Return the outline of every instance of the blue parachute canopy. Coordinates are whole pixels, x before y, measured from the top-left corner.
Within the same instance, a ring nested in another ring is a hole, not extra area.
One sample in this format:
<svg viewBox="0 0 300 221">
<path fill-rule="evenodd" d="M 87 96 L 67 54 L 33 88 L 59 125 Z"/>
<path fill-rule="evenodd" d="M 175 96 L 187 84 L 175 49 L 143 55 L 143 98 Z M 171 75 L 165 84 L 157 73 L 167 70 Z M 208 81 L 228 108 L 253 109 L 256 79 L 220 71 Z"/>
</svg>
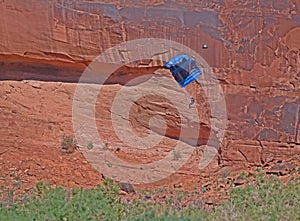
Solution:
<svg viewBox="0 0 300 221">
<path fill-rule="evenodd" d="M 202 73 L 202 72 L 198 67 L 195 60 L 191 58 L 187 55 L 182 54 L 175 57 L 166 62 L 165 67 L 169 69 L 175 79 L 181 87 L 185 87 L 186 86 L 197 79 Z"/>
</svg>

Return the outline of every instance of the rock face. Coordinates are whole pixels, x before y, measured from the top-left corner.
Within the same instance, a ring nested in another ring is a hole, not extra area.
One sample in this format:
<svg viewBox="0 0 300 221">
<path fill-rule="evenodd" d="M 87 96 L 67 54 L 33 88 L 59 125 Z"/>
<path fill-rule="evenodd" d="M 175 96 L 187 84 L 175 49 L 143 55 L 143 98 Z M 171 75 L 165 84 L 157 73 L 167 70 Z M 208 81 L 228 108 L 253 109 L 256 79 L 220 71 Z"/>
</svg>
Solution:
<svg viewBox="0 0 300 221">
<path fill-rule="evenodd" d="M 224 92 L 228 120 L 224 139 L 218 155 L 208 168 L 202 170 L 198 169 L 199 156 L 196 152 L 189 161 L 173 176 L 186 181 L 186 177 L 199 180 L 204 175 L 220 172 L 222 167 L 228 168 L 232 171 L 239 171 L 258 166 L 262 166 L 295 158 L 299 163 L 300 145 L 300 5 L 298 0 L 250 1 L 229 1 L 225 0 L 185 1 L 162 0 L 134 1 L 108 1 L 104 0 L 84 1 L 61 0 L 45 1 L 0 0 L 0 81 L 1 161 L 10 160 L 3 168 L 18 166 L 22 157 L 17 157 L 19 151 L 29 158 L 43 159 L 42 154 L 32 155 L 30 151 L 42 151 L 57 148 L 51 165 L 59 164 L 55 159 L 59 154 L 57 150 L 62 135 L 73 133 L 71 104 L 76 85 L 87 65 L 100 54 L 122 42 L 143 38 L 161 38 L 170 40 L 186 45 L 201 55 L 212 68 Z M 115 134 L 111 125 L 110 109 L 115 95 L 120 86 L 139 76 L 155 73 L 155 76 L 168 76 L 168 72 L 162 69 L 162 62 L 158 60 L 141 61 L 121 67 L 107 80 L 100 105 L 100 119 L 97 123 L 99 128 L 104 128 L 104 139 L 118 157 L 128 161 L 145 163 L 163 157 L 172 149 L 180 131 L 180 121 L 175 107 L 170 106 L 163 98 L 152 97 L 148 99 L 140 98 L 131 109 L 130 119 L 139 135 L 149 134 L 149 118 L 157 114 L 167 119 L 167 129 L 163 134 L 159 127 L 152 129 L 165 138 L 159 147 L 146 153 L 140 150 L 126 149 Z M 204 145 L 212 131 L 209 104 L 201 88 L 191 86 L 187 89 L 197 100 L 196 107 L 201 114 L 200 136 L 193 135 L 192 139 L 198 139 L 198 145 Z M 145 50 L 137 45 L 136 50 Z M 202 44 L 207 44 L 208 48 L 202 48 Z M 158 57 L 164 58 L 164 51 Z M 58 176 L 63 177 L 64 172 L 60 172 Z M 135 53 L 134 50 L 125 53 Z M 78 179 L 84 179 L 81 174 Z"/>
</svg>

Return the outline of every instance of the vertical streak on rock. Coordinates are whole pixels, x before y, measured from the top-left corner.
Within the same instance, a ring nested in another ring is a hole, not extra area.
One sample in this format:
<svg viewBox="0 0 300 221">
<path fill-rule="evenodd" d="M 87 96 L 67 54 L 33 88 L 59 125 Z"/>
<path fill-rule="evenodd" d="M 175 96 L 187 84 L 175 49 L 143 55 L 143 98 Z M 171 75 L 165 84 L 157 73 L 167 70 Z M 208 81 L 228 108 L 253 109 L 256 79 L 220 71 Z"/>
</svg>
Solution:
<svg viewBox="0 0 300 221">
<path fill-rule="evenodd" d="M 295 141 L 296 143 L 300 143 L 300 119 L 299 120 L 300 112 L 300 104 L 298 104 L 297 109 L 295 115 L 296 113 L 295 126 Z"/>
<path fill-rule="evenodd" d="M 5 2 L 1 2 L 3 3 L 0 3 L 0 16 L 1 20 L 0 25 L 0 34 L 2 30 L 3 33 L 0 35 L 2 36 L 4 35 L 5 37 L 1 39 L 0 45 L 0 47 L 2 43 L 3 45 L 3 47 L 10 48 L 8 38 L 9 37 L 5 34 L 8 33 L 6 18 Z"/>
<path fill-rule="evenodd" d="M 50 2 L 48 4 L 48 17 L 47 15 L 48 22 L 47 20 L 48 26 L 48 30 L 49 38 L 54 40 L 54 32 L 55 22 L 54 18 L 55 20 L 54 13 L 54 3 Z M 54 51 L 53 46 L 54 45 L 50 44 L 50 52 L 53 52 Z"/>
<path fill-rule="evenodd" d="M 121 34 L 123 43 L 124 42 L 128 41 L 127 40 L 127 32 L 126 27 L 124 22 L 121 22 L 121 27 L 122 33 Z"/>
</svg>

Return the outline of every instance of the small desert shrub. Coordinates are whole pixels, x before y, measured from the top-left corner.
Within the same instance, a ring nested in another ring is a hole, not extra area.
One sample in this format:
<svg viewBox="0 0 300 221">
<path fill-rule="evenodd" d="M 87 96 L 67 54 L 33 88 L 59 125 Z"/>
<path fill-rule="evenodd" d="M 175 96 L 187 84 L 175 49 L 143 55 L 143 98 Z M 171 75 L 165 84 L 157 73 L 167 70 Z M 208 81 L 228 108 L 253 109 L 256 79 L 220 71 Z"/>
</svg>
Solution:
<svg viewBox="0 0 300 221">
<path fill-rule="evenodd" d="M 62 139 L 61 146 L 61 150 L 66 153 L 71 153 L 75 152 L 75 151 L 77 148 L 77 143 L 73 137 L 68 135 L 64 135 Z"/>
<path fill-rule="evenodd" d="M 94 146 L 93 142 L 89 141 L 91 142 L 88 142 L 87 147 L 88 150 L 90 150 L 94 148 Z"/>
</svg>

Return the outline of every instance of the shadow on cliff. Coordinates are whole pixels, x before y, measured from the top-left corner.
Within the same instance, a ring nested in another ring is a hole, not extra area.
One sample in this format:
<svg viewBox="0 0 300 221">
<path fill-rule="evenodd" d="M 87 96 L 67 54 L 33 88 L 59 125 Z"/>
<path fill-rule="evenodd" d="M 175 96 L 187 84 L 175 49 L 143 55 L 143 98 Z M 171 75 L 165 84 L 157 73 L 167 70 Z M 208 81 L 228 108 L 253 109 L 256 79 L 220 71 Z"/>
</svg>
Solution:
<svg viewBox="0 0 300 221">
<path fill-rule="evenodd" d="M 53 61 L 45 62 L 39 62 L 31 60 L 25 62 L 15 60 L 17 61 L 4 61 L 0 62 L 0 81 L 8 80 L 13 81 L 32 80 L 48 82 L 78 83 L 79 81 L 82 83 L 97 83 L 101 77 L 96 73 L 93 78 L 85 79 L 81 78 L 85 70 L 88 65 L 83 63 L 70 63 Z M 106 79 L 105 84 L 118 84 L 130 86 L 134 86 L 147 81 L 156 70 L 163 67 L 158 66 L 154 67 L 133 67 L 125 65 L 119 68 Z M 140 79 L 138 80 L 131 81 L 134 79 Z"/>
</svg>

